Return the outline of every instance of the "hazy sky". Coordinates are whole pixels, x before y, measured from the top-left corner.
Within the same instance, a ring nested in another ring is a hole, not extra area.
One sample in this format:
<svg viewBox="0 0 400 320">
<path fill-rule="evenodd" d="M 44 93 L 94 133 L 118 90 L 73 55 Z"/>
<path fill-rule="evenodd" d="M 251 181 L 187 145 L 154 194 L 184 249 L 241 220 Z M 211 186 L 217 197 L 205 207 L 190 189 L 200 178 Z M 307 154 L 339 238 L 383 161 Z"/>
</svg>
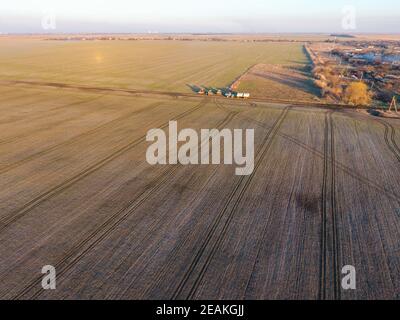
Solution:
<svg viewBox="0 0 400 320">
<path fill-rule="evenodd" d="M 236 32 L 250 33 L 255 32 L 352 32 L 400 33 L 400 0 L 338 0 L 332 1 L 308 0 L 195 0 L 77 0 L 0 0 L 0 33 L 73 32 Z M 350 23 L 351 28 L 343 28 L 343 19 L 351 15 L 355 14 L 355 24 Z"/>
</svg>

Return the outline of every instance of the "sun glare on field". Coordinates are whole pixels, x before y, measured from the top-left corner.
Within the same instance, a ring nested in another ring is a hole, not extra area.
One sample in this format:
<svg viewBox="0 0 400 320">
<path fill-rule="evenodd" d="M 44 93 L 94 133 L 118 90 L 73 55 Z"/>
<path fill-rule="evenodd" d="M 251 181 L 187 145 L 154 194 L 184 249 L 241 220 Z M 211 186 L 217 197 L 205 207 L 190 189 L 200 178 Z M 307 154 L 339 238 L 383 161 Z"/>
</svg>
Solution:
<svg viewBox="0 0 400 320">
<path fill-rule="evenodd" d="M 99 63 L 103 62 L 103 56 L 100 54 L 96 54 L 95 59 L 96 62 Z"/>
</svg>

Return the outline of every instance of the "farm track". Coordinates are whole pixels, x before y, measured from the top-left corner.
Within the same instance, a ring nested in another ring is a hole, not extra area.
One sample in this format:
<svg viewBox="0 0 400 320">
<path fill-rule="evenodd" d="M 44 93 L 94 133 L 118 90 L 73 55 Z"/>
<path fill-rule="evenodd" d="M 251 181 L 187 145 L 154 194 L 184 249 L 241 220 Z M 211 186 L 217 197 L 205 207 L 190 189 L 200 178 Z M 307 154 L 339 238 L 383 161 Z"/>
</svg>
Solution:
<svg viewBox="0 0 400 320">
<path fill-rule="evenodd" d="M 339 263 L 338 259 L 339 245 L 338 239 L 339 239 L 337 223 L 337 215 L 338 215 L 336 203 L 336 177 L 335 152 L 334 124 L 331 111 L 325 115 L 324 146 L 324 162 L 321 204 L 321 236 L 320 279 L 320 288 L 319 299 L 324 300 L 329 299 L 340 300 L 339 278 L 338 273 Z M 333 291 L 327 284 L 333 282 Z M 333 243 L 329 243 L 331 238 Z"/>
<path fill-rule="evenodd" d="M 385 128 L 385 132 L 384 136 L 385 142 L 387 146 L 389 149 L 397 159 L 400 163 L 400 149 L 395 139 L 396 133 L 396 131 L 394 127 L 389 123 L 385 121 L 381 120 L 375 120 L 384 126 Z M 389 130 L 390 132 L 390 141 L 389 138 Z"/>
<path fill-rule="evenodd" d="M 125 93 L 135 95 L 156 95 L 174 97 L 207 98 L 212 99 L 216 97 L 199 96 L 198 94 L 192 94 L 188 93 L 167 91 L 147 90 L 124 89 L 118 88 L 87 86 L 63 83 L 32 81 L 10 80 L 0 80 L 0 85 L 10 86 L 11 85 L 24 85 L 40 87 L 49 87 L 61 89 L 71 89 L 89 92 Z M 250 99 L 253 103 L 260 102 L 270 103 L 287 104 L 303 107 L 303 106 L 308 107 L 330 108 L 350 109 L 354 110 L 353 106 L 342 104 L 323 103 L 313 102 L 287 100 L 283 99 L 269 98 L 262 99 L 258 98 L 256 99 Z M 231 101 L 233 100 L 221 97 L 220 99 Z"/>
<path fill-rule="evenodd" d="M 329 154 L 328 142 L 329 138 L 329 131 L 328 124 L 329 126 L 327 115 L 325 115 L 324 143 L 324 164 L 322 185 L 321 212 L 321 227 L 320 242 L 321 246 L 320 253 L 320 283 L 319 300 L 326 300 L 327 264 L 327 213 L 327 196 L 328 174 L 329 160 L 328 162 Z"/>
<path fill-rule="evenodd" d="M 164 103 L 158 102 L 146 107 L 142 108 L 138 110 L 128 113 L 97 127 L 93 129 L 78 135 L 66 141 L 60 143 L 42 151 L 35 153 L 28 157 L 16 162 L 6 166 L 0 168 L 0 175 L 5 173 L 20 166 L 38 158 L 45 155 L 64 147 L 73 145 L 85 138 L 89 136 L 97 133 L 105 129 L 114 127 L 120 122 L 124 120 L 128 119 L 136 115 L 153 110 Z"/>
<path fill-rule="evenodd" d="M 155 179 L 156 183 L 153 187 L 147 188 L 142 192 L 136 198 L 129 201 L 128 205 L 123 208 L 112 215 L 103 223 L 100 226 L 90 233 L 88 237 L 79 242 L 71 249 L 64 256 L 61 260 L 54 265 L 57 271 L 57 278 L 62 280 L 62 276 L 84 257 L 92 249 L 108 236 L 125 220 L 130 216 L 153 195 L 160 191 L 181 168 L 178 166 L 173 166 L 167 168 L 159 177 Z M 19 299 L 24 298 L 30 291 L 34 289 L 40 281 L 41 276 L 32 280 L 29 285 L 20 292 L 14 299 Z M 237 113 L 238 112 L 230 112 L 217 126 L 218 129 L 222 129 L 226 125 L 233 120 Z M 149 226 L 147 237 L 141 241 L 145 241 L 152 237 L 152 230 L 158 226 L 156 222 L 151 226 Z M 37 299 L 43 291 L 39 290 L 29 297 L 31 299 Z"/>
<path fill-rule="evenodd" d="M 0 220 L 0 232 L 4 231 L 9 226 L 14 223 L 27 214 L 33 209 L 49 199 L 61 193 L 86 177 L 92 174 L 100 169 L 121 155 L 147 140 L 145 135 L 127 144 L 121 148 L 118 149 L 106 157 L 87 168 L 81 172 L 58 185 L 43 193 L 23 206 L 21 209 L 8 215 Z M 187 111 L 186 111 L 175 117 L 175 120 L 179 120 L 193 113 L 203 107 L 208 101 L 203 100 L 196 106 Z M 161 125 L 160 128 L 165 130 L 169 125 L 169 120 L 167 122 Z"/>
<path fill-rule="evenodd" d="M 72 297 L 79 292 L 68 287 L 72 283 L 77 283 L 74 277 L 79 277 L 78 270 L 94 261 L 103 248 L 109 250 L 113 240 L 128 235 L 132 239 L 138 238 L 141 242 L 129 244 L 119 243 L 129 251 L 123 253 L 120 261 L 109 261 L 116 275 L 97 278 L 103 272 L 101 264 L 88 269 L 82 279 L 89 282 L 80 289 L 86 289 L 83 296 L 98 296 L 110 298 L 131 297 L 169 297 L 175 299 L 195 299 L 207 292 L 213 297 L 220 294 L 218 290 L 212 288 L 214 276 L 226 295 L 231 284 L 227 276 L 221 279 L 218 274 L 211 274 L 212 270 L 221 263 L 219 254 L 225 255 L 224 248 L 231 236 L 230 229 L 236 227 L 237 219 L 244 203 L 258 178 L 240 177 L 233 178 L 224 192 L 218 208 L 210 211 L 205 225 L 202 217 L 190 217 L 192 209 L 203 203 L 204 193 L 214 196 L 213 191 L 209 189 L 216 180 L 220 167 L 209 168 L 207 177 L 201 178 L 202 188 L 191 196 L 191 202 L 177 204 L 175 212 L 161 210 L 154 219 L 147 219 L 143 222 L 146 232 L 129 229 L 130 224 L 138 221 L 147 208 L 152 206 L 158 195 L 165 194 L 171 186 L 170 180 L 176 180 L 185 174 L 180 166 L 159 168 L 154 177 L 131 195 L 127 192 L 118 208 L 101 206 L 100 211 L 107 214 L 80 230 L 80 237 L 65 236 L 59 240 L 69 244 L 65 248 L 55 249 L 52 264 L 56 267 L 61 296 Z M 214 102 L 218 111 L 214 110 L 220 121 L 217 126 L 224 126 L 235 118 L 246 127 L 259 126 L 263 128 L 263 135 L 259 137 L 256 158 L 254 175 L 260 177 L 260 170 L 275 150 L 280 150 L 275 137 L 279 137 L 298 147 L 300 152 L 307 153 L 324 171 L 311 179 L 317 184 L 315 189 L 317 208 L 314 216 L 308 215 L 303 218 L 313 222 L 312 233 L 296 240 L 296 246 L 308 250 L 309 242 L 313 247 L 313 251 L 315 276 L 305 284 L 306 295 L 295 295 L 289 292 L 281 292 L 282 296 L 299 297 L 318 297 L 326 300 L 348 298 L 348 294 L 340 289 L 340 268 L 342 260 L 347 258 L 352 249 L 348 242 L 348 216 L 341 216 L 341 210 L 345 209 L 341 189 L 343 181 L 354 183 L 358 181 L 385 194 L 388 200 L 399 202 L 398 196 L 383 186 L 378 185 L 380 180 L 372 181 L 339 162 L 352 154 L 335 150 L 341 146 L 337 144 L 335 133 L 341 137 L 342 113 L 333 118 L 334 110 L 320 110 L 315 117 L 309 114 L 290 112 L 290 105 L 281 114 L 282 108 L 268 108 L 268 110 L 236 108 L 224 104 L 222 99 L 215 98 Z M 245 273 L 240 280 L 241 289 L 231 294 L 236 297 L 240 294 L 251 292 L 254 288 L 261 296 L 276 297 L 278 288 L 264 288 L 253 281 L 265 279 L 263 265 L 271 254 L 263 251 L 271 223 L 258 217 L 260 225 L 250 260 L 246 264 Z M 85 174 L 86 169 L 92 168 L 93 178 L 102 177 L 103 171 L 97 173 L 96 165 L 112 156 L 125 145 L 120 144 L 118 147 L 110 148 L 109 152 L 87 164 L 72 178 L 65 181 L 59 180 L 49 194 L 43 193 L 33 200 L 37 204 L 30 202 L 14 213 L 22 215 L 16 221 L 28 214 L 43 202 L 51 200 L 47 205 L 60 204 L 69 198 L 69 191 L 61 197 L 53 198 L 72 186 L 80 187 L 82 178 L 78 174 Z M 125 115 L 118 114 L 117 118 L 42 151 L 7 167 L 0 168 L 0 174 L 21 166 L 53 151 L 62 152 L 66 146 L 84 143 L 86 138 L 113 126 L 118 126 L 123 119 L 146 110 L 152 110 L 163 102 L 158 102 L 132 112 L 124 109 Z M 26 272 L 20 267 L 25 280 L 11 293 L 4 289 L 0 294 L 1 298 L 10 297 L 16 299 L 38 299 L 52 296 L 49 292 L 45 293 L 40 287 L 41 275 L 31 270 Z M 203 230 L 194 230 L 202 236 L 193 238 L 187 229 L 190 225 L 183 225 L 183 230 L 176 230 L 175 239 L 181 239 L 173 244 L 160 243 L 165 233 L 173 227 L 175 213 L 181 215 L 193 226 L 201 225 Z M 26 261 L 29 268 L 44 259 L 51 259 L 46 252 L 46 240 L 38 233 L 34 236 L 42 243 L 33 249 L 40 253 L 37 258 L 23 239 L 15 238 L 24 246 L 21 261 Z M 303 131 L 292 136 L 284 133 L 286 129 L 292 131 L 299 125 L 289 122 L 304 115 L 305 132 L 304 142 L 300 141 Z M 385 128 L 385 141 L 396 150 L 396 129 L 388 124 Z M 296 265 L 302 268 L 296 276 L 291 277 L 295 284 L 290 287 L 300 288 L 305 283 L 301 276 L 305 261 L 296 258 Z M 383 129 L 376 125 L 376 139 L 383 145 L 379 150 L 383 151 L 389 161 L 393 162 L 392 155 L 383 143 Z M 97 206 L 86 207 L 77 203 L 76 215 L 76 224 L 81 219 L 89 221 L 89 216 L 80 216 L 80 209 L 87 210 L 88 215 L 95 214 Z M 122 186 L 117 180 L 100 188 L 107 188 L 105 195 L 112 195 Z M 318 121 L 318 132 L 325 133 L 318 139 L 314 139 L 306 130 Z M 91 292 L 89 281 L 92 277 L 98 281 L 103 281 L 109 292 L 95 286 Z M 8 215 L 3 221 L 10 224 L 3 227 L 4 235 L 14 232 L 14 228 L 5 229 L 13 223 Z M 382 247 L 382 257 L 386 257 L 390 252 L 390 244 L 384 243 Z M 117 275 L 128 281 L 120 287 L 112 284 L 112 280 L 120 281 Z M 147 273 L 146 264 L 153 255 L 159 260 L 153 262 L 151 268 Z M 3 279 L 9 288 L 6 278 L 12 270 L 4 267 Z M 26 225 L 30 218 L 16 224 L 15 231 Z M 305 209 L 298 207 L 293 197 L 293 214 Z M 60 223 L 56 227 L 68 231 L 69 224 Z M 170 285 L 161 292 L 156 288 L 164 283 Z M 177 258 L 188 261 L 183 265 L 176 265 Z M 140 251 L 143 244 L 150 245 L 144 254 Z M 144 272 L 146 281 L 141 281 L 140 274 Z M 323 182 L 321 200 L 319 185 Z M 190 113 L 194 104 L 185 108 Z M 343 172 L 356 180 L 347 179 Z M 40 211 L 34 210 L 31 215 L 37 215 Z M 391 270 L 395 273 L 397 267 L 393 265 Z M 340 188 L 336 186 L 336 180 L 340 181 Z M 236 270 L 236 266 L 232 265 L 229 270 Z M 258 120 L 261 116 L 269 121 Z M 66 212 L 60 207 L 59 214 Z M 243 263 L 235 258 L 232 262 Z M 166 225 L 159 228 L 163 220 Z M 307 177 L 303 171 L 300 177 Z M 196 180 L 190 177 L 191 184 Z M 204 99 L 204 105 L 210 99 Z M 166 253 L 169 259 L 164 260 Z M 382 233 L 386 230 L 382 225 Z M 172 210 L 176 207 L 171 203 Z M 160 237 L 154 239 L 154 234 Z M 8 258 L 13 263 L 14 258 Z M 318 274 L 318 267 L 322 271 Z M 21 279 L 21 275 L 14 279 Z M 181 268 L 180 272 L 175 274 Z"/>
<path fill-rule="evenodd" d="M 335 127 L 333 117 L 333 113 L 329 113 L 330 126 L 331 144 L 331 162 L 330 160 L 331 168 L 331 201 L 332 223 L 333 245 L 333 270 L 334 292 L 334 300 L 341 300 L 340 274 L 339 270 L 340 266 L 339 256 L 340 250 L 338 219 L 340 218 L 337 208 L 336 178 L 336 167 L 335 134 Z"/>
<path fill-rule="evenodd" d="M 2 41 L 3 74 L 0 80 L 0 126 L 3 130 L 0 139 L 2 158 L 0 165 L 1 210 L 0 217 L 0 299 L 106 299 L 261 299 L 382 300 L 399 298 L 400 263 L 398 235 L 400 228 L 399 162 L 400 156 L 399 123 L 392 119 L 373 117 L 350 106 L 311 99 L 302 81 L 308 59 L 301 44 L 144 41 L 71 42 L 41 41 L 35 37 L 24 43 L 16 37 L 5 37 Z M 234 175 L 234 165 L 149 165 L 143 157 L 147 146 L 144 132 L 156 126 L 168 131 L 169 121 L 187 117 L 178 122 L 193 128 L 256 129 L 254 175 L 240 177 Z M 255 89 L 250 99 L 229 99 L 219 95 L 203 96 L 189 90 L 189 84 L 216 86 L 229 83 L 250 66 L 259 63 L 276 69 L 276 74 L 262 80 L 274 82 L 262 89 L 257 81 L 248 86 Z M 341 269 L 344 264 L 357 268 L 357 290 L 341 290 Z M 57 269 L 57 290 L 42 290 L 41 266 L 50 264 Z"/>
<path fill-rule="evenodd" d="M 239 112 L 233 112 L 225 107 L 216 99 L 215 98 L 214 102 L 217 107 L 225 113 L 227 113 L 229 121 L 226 121 L 226 123 L 218 126 L 218 129 L 223 129 L 223 126 L 231 121 L 234 117 L 239 116 L 237 115 L 241 113 Z M 161 270 L 161 271 L 157 273 L 154 277 L 154 285 L 149 289 L 146 291 L 152 291 L 150 290 L 154 289 L 158 282 L 162 277 L 165 271 L 165 269 L 169 268 L 174 262 L 171 258 L 171 262 L 166 264 Z M 178 244 L 173 250 L 171 254 L 175 255 L 180 248 Z M 211 178 L 210 176 L 209 181 Z"/>
<path fill-rule="evenodd" d="M 216 129 L 221 130 L 235 118 L 238 114 L 238 112 L 228 112 L 228 113 L 225 119 L 219 124 L 218 124 Z M 144 239 L 144 242 L 148 240 L 152 237 L 152 235 L 151 231 L 155 230 L 157 227 L 157 223 L 155 223 L 150 226 L 148 234 Z M 153 282 L 156 286 L 158 281 L 162 278 L 164 268 L 152 278 L 155 280 Z M 213 172 L 208 179 L 208 181 L 210 181 L 214 175 L 218 168 L 214 168 Z M 181 246 L 176 246 L 173 251 L 174 254 L 180 247 Z M 170 259 L 171 263 L 175 263 L 175 261 L 171 260 Z M 129 291 L 130 287 L 125 291 Z M 166 267 L 170 266 L 167 263 Z M 204 141 L 202 141 L 202 146 L 204 143 Z M 205 187 L 208 186 L 206 182 Z M 196 200 L 194 199 L 191 201 L 193 202 Z M 153 287 L 149 290 L 154 289 L 154 286 Z"/>
<path fill-rule="evenodd" d="M 209 228 L 200 248 L 197 252 L 193 260 L 172 296 L 172 300 L 176 300 L 182 298 L 183 291 L 185 290 L 188 282 L 194 274 L 195 279 L 194 283 L 185 297 L 185 299 L 192 299 L 197 291 L 199 285 L 203 278 L 212 259 L 225 236 L 228 228 L 238 206 L 265 156 L 268 152 L 276 135 L 285 119 L 289 111 L 290 107 L 286 107 L 274 124 L 273 127 L 265 137 L 262 143 L 256 162 L 253 174 L 249 177 L 242 176 L 236 183 L 225 204 L 223 209 L 218 213 L 214 221 Z M 212 240 L 215 236 L 221 221 L 226 214 L 227 214 L 226 222 L 224 224 L 221 231 L 211 247 L 211 251 L 207 257 L 205 257 L 205 261 L 201 267 L 199 272 L 195 274 L 194 272 L 199 264 Z M 229 212 L 229 210 L 232 203 L 233 205 Z"/>
<path fill-rule="evenodd" d="M 354 170 L 348 167 L 335 159 L 334 163 L 337 169 L 339 169 L 344 172 L 348 175 L 362 183 L 375 189 L 380 192 L 386 196 L 390 199 L 396 201 L 400 203 L 400 197 L 394 193 L 390 190 L 383 187 L 377 184 L 373 181 L 361 175 L 354 172 Z M 317 150 L 311 147 L 299 140 L 289 135 L 279 132 L 278 135 L 303 149 L 320 158 L 324 160 L 324 154 Z M 256 120 L 256 119 L 246 116 L 241 115 L 240 117 L 246 119 L 255 123 L 259 126 L 268 129 L 271 127 L 266 126 L 265 123 Z M 330 158 L 329 161 L 333 161 Z"/>
<path fill-rule="evenodd" d="M 396 130 L 394 126 L 386 121 L 381 119 L 372 119 L 372 121 L 376 122 L 384 126 L 385 130 L 384 137 L 385 143 L 391 152 L 397 159 L 400 163 L 400 148 L 397 143 L 395 139 L 396 135 Z M 371 120 L 371 118 L 363 114 L 363 118 L 370 120 Z M 390 141 L 389 138 L 389 131 L 390 133 Z M 392 144 L 390 142 L 391 140 Z"/>
</svg>

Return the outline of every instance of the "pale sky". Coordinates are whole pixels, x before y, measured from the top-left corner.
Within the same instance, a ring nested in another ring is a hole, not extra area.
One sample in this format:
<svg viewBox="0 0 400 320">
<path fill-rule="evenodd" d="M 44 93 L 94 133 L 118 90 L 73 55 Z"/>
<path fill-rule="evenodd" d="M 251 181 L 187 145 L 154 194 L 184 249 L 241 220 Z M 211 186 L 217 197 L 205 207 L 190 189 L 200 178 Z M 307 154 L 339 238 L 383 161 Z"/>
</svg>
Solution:
<svg viewBox="0 0 400 320">
<path fill-rule="evenodd" d="M 337 0 L 333 1 L 309 0 L 204 0 L 200 1 L 194 0 L 83 0 L 1 0 L 0 5 L 0 33 L 82 32 L 177 32 L 235 32 L 246 33 L 317 32 L 321 33 L 334 32 L 400 33 L 400 0 Z M 355 29 L 344 29 L 342 21 L 350 5 L 355 14 Z M 43 29 L 43 20 L 49 15 L 55 19 L 55 29 Z"/>
</svg>

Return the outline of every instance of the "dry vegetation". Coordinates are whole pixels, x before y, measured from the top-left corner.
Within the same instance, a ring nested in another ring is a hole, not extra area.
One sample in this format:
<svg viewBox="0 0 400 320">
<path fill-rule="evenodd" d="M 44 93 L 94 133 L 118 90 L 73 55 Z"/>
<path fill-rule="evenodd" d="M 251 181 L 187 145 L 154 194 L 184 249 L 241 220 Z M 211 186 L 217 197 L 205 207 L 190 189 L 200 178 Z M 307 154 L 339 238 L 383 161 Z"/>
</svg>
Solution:
<svg viewBox="0 0 400 320">
<path fill-rule="evenodd" d="M 352 111 L 286 106 L 210 98 L 162 97 L 149 94 L 139 97 L 116 91 L 94 92 L 84 90 L 23 85 L 0 85 L 0 298 L 34 299 L 184 299 L 324 299 L 381 299 L 400 298 L 400 246 L 398 236 L 400 229 L 400 143 L 399 124 L 393 120 L 375 120 Z M 222 61 L 224 56 L 235 57 L 230 47 L 191 45 L 182 51 L 182 44 L 141 44 L 136 53 L 120 51 L 126 44 L 111 43 L 105 44 L 47 43 L 23 52 L 19 50 L 33 43 L 8 43 L 1 53 L 2 79 L 24 79 L 98 83 L 125 86 L 183 88 L 186 82 L 202 76 L 205 81 L 226 82 L 237 69 L 223 71 L 216 61 Z M 178 120 L 179 128 L 256 128 L 256 166 L 254 174 L 248 177 L 234 176 L 234 166 L 149 166 L 145 159 L 147 129 L 167 127 L 169 120 Z M 356 265 L 358 282 L 357 291 L 342 291 L 339 286 L 341 265 Z M 43 291 L 40 287 L 42 266 L 51 264 L 57 268 L 57 291 Z M 242 67 L 268 55 L 268 46 L 261 51 L 251 50 L 246 58 L 231 58 Z M 103 49 L 104 64 L 87 64 L 95 49 Z M 198 53 L 207 51 L 210 59 L 200 58 Z M 155 55 L 155 47 L 165 49 L 163 54 Z M 176 58 L 177 51 L 183 57 L 191 56 L 183 61 Z M 60 53 L 69 63 L 60 65 Z M 176 74 L 162 73 L 173 69 Z"/>
<path fill-rule="evenodd" d="M 340 75 L 328 66 L 320 65 L 314 68 L 312 72 L 314 79 L 314 85 L 320 89 L 321 95 L 323 97 L 329 97 L 333 99 L 337 102 L 341 102 L 346 104 L 356 106 L 370 106 L 372 102 L 372 94 L 366 84 L 361 81 L 355 81 L 348 84 L 341 80 Z"/>
<path fill-rule="evenodd" d="M 370 107 L 374 103 L 373 98 L 377 98 L 384 102 L 390 102 L 393 97 L 394 87 L 387 85 L 384 91 L 380 89 L 376 92 L 371 88 L 381 86 L 364 79 L 369 77 L 376 71 L 374 66 L 360 66 L 356 67 L 346 64 L 334 54 L 348 51 L 355 50 L 352 46 L 342 44 L 340 43 L 317 43 L 307 44 L 305 47 L 308 55 L 312 61 L 313 66 L 312 75 L 314 79 L 314 84 L 320 91 L 322 97 L 335 102 L 360 107 Z M 379 69 L 386 69 L 390 70 L 390 66 L 383 66 Z"/>
<path fill-rule="evenodd" d="M 314 85 L 310 77 L 311 76 L 305 65 L 284 65 L 257 64 L 246 73 L 240 80 L 238 88 L 239 91 L 250 92 L 253 98 L 266 98 L 299 101 L 318 101 L 319 94 L 318 90 Z"/>
<path fill-rule="evenodd" d="M 347 86 L 347 87 L 344 93 L 343 98 L 346 103 L 357 106 L 367 106 L 371 104 L 372 100 L 372 95 L 369 91 L 368 87 L 365 83 L 361 82 L 354 82 Z"/>
</svg>

